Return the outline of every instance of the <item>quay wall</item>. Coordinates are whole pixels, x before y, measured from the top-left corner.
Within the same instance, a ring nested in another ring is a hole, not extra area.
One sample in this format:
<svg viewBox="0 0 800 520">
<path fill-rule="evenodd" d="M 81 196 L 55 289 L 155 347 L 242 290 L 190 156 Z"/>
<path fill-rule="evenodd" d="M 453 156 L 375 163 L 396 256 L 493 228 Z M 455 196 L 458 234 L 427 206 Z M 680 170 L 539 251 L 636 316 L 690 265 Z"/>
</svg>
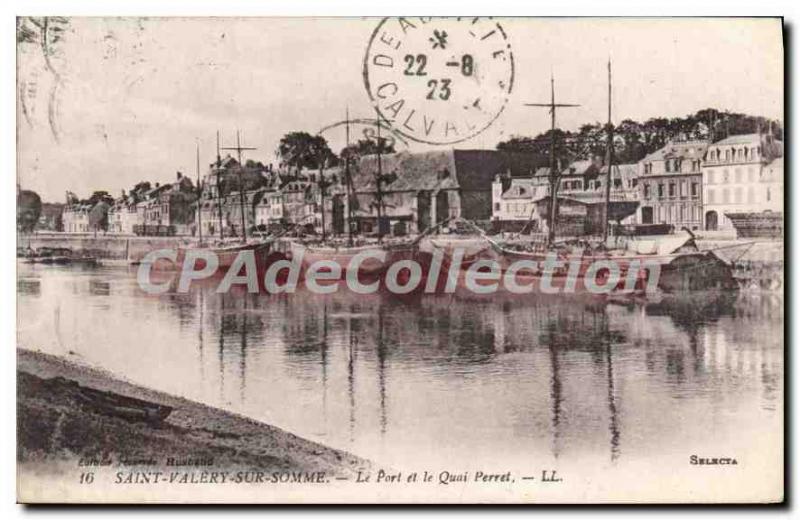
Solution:
<svg viewBox="0 0 800 520">
<path fill-rule="evenodd" d="M 149 252 L 156 249 L 168 248 L 192 243 L 194 239 L 190 237 L 146 237 L 117 235 L 56 233 L 36 233 L 29 235 L 19 235 L 17 239 L 17 247 L 37 249 L 47 247 L 67 248 L 76 253 L 103 259 L 112 259 L 136 261 L 140 260 Z"/>
</svg>

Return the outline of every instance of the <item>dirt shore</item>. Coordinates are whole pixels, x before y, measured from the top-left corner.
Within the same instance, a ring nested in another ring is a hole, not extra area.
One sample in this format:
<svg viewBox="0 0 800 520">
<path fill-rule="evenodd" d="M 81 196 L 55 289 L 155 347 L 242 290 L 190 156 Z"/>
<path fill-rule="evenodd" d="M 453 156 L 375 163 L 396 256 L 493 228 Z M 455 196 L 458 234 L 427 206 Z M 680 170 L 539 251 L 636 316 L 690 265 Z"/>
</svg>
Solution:
<svg viewBox="0 0 800 520">
<path fill-rule="evenodd" d="M 35 471 L 43 466 L 75 467 L 85 461 L 110 461 L 112 465 L 138 460 L 155 462 L 147 465 L 151 469 L 169 466 L 169 460 L 209 465 L 216 469 L 325 472 L 330 475 L 351 476 L 357 469 L 371 467 L 369 462 L 347 453 L 304 439 L 272 426 L 215 408 L 124 382 L 102 371 L 78 365 L 54 356 L 23 349 L 17 349 L 17 437 L 19 471 Z M 81 387 L 173 408 L 168 417 L 159 424 L 122 416 L 88 406 L 74 390 L 76 382 Z"/>
</svg>

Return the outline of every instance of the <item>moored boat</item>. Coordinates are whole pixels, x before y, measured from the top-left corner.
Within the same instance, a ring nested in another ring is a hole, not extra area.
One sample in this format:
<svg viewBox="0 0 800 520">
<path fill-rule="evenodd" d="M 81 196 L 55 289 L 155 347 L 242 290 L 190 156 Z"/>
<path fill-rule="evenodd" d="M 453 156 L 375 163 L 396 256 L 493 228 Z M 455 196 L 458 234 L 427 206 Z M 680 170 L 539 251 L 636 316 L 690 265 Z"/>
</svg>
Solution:
<svg viewBox="0 0 800 520">
<path fill-rule="evenodd" d="M 242 252 L 251 251 L 255 254 L 256 264 L 259 269 L 266 267 L 274 239 L 243 243 L 236 242 L 228 244 L 222 243 L 215 245 L 199 245 L 178 247 L 176 259 L 174 263 L 167 260 L 155 262 L 154 268 L 167 270 L 176 269 L 182 269 L 187 253 L 198 250 L 211 253 L 217 258 L 219 270 L 226 270 L 232 266 L 236 259 Z M 196 260 L 195 269 L 202 269 L 205 265 L 205 260 L 201 257 Z"/>
<path fill-rule="evenodd" d="M 291 254 L 293 258 L 301 258 L 301 276 L 304 276 L 309 267 L 313 264 L 321 261 L 332 262 L 339 266 L 342 278 L 346 276 L 347 269 L 358 256 L 362 256 L 358 265 L 358 272 L 359 276 L 374 277 L 382 275 L 392 264 L 402 260 L 411 260 L 416 258 L 418 248 L 416 240 L 403 240 L 354 246 L 329 244 L 322 244 L 304 243 L 295 241 L 291 242 Z M 383 255 L 383 260 L 377 257 Z"/>
</svg>

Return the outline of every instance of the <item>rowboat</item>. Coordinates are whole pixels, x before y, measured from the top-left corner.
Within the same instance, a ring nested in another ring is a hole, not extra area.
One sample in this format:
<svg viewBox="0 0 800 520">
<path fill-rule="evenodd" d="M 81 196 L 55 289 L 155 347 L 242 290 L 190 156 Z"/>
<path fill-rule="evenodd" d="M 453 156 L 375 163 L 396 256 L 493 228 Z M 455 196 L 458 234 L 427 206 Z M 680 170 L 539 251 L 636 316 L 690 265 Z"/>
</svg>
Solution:
<svg viewBox="0 0 800 520">
<path fill-rule="evenodd" d="M 73 397 L 84 410 L 91 412 L 119 418 L 130 421 L 144 422 L 157 427 L 174 411 L 172 407 L 107 391 L 81 385 L 77 381 L 58 376 L 40 381 L 43 386 L 55 395 L 65 395 Z"/>
</svg>

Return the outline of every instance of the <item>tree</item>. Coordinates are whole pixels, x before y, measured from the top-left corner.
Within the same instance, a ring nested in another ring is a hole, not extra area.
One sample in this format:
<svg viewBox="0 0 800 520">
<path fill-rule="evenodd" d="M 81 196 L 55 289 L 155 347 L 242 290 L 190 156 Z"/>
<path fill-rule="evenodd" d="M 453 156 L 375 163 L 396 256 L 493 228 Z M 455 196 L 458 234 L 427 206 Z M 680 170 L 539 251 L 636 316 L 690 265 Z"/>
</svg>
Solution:
<svg viewBox="0 0 800 520">
<path fill-rule="evenodd" d="M 108 192 L 103 190 L 99 190 L 92 193 L 90 197 L 86 202 L 91 205 L 94 206 L 100 202 L 105 202 L 109 207 L 114 203 L 114 199 Z"/>
<path fill-rule="evenodd" d="M 263 170 L 266 168 L 264 164 L 260 161 L 258 161 L 251 159 L 247 159 L 245 162 L 245 168 L 252 169 L 256 169 Z"/>
<path fill-rule="evenodd" d="M 732 135 L 761 132 L 766 133 L 771 132 L 776 139 L 783 140 L 783 129 L 780 122 L 761 117 L 707 108 L 686 116 L 669 118 L 655 117 L 641 123 L 627 118 L 614 127 L 614 155 L 616 163 L 634 163 L 666 145 L 668 141 L 678 138 L 708 140 L 715 142 Z M 606 128 L 599 123 L 582 125 L 578 132 L 573 132 L 556 129 L 556 156 L 559 161 L 591 158 L 605 155 Z M 501 151 L 536 153 L 549 157 L 550 136 L 548 131 L 534 137 L 514 136 L 498 144 L 497 149 Z"/>
<path fill-rule="evenodd" d="M 17 203 L 17 226 L 19 231 L 28 233 L 33 232 L 38 222 L 41 213 L 42 205 L 40 197 L 36 192 L 28 190 L 22 190 L 18 192 Z"/>
<path fill-rule="evenodd" d="M 312 136 L 306 132 L 291 132 L 282 137 L 279 144 L 278 152 L 282 160 L 287 166 L 296 168 L 298 175 L 303 168 L 310 169 L 318 169 L 327 165 L 335 164 L 338 160 L 335 154 L 331 151 L 325 138 L 319 135 Z"/>
<path fill-rule="evenodd" d="M 92 207 L 89 213 L 89 221 L 90 227 L 94 230 L 95 234 L 99 230 L 106 231 L 108 227 L 108 212 L 111 206 L 106 202 L 101 200 Z"/>
<path fill-rule="evenodd" d="M 355 143 L 343 148 L 340 153 L 340 157 L 344 160 L 348 159 L 352 160 L 356 160 L 361 157 L 369 155 L 375 155 L 380 152 L 382 154 L 390 154 L 396 152 L 394 144 L 381 136 L 380 141 L 371 139 L 360 139 Z"/>
</svg>

